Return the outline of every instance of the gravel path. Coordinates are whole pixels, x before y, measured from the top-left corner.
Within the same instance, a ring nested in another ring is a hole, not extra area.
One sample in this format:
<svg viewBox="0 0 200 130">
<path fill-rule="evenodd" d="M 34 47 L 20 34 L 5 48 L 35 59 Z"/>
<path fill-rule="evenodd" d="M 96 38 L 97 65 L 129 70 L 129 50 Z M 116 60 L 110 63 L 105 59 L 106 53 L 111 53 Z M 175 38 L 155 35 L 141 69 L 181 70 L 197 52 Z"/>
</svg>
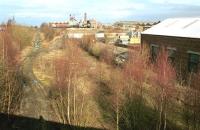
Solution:
<svg viewBox="0 0 200 130">
<path fill-rule="evenodd" d="M 52 111 L 50 106 L 50 102 L 47 97 L 48 90 L 46 89 L 47 88 L 43 89 L 44 87 L 41 82 L 37 79 L 33 72 L 33 64 L 35 59 L 40 53 L 45 51 L 45 49 L 39 47 L 33 47 L 32 51 L 29 54 L 26 58 L 25 57 L 24 63 L 22 68 L 24 76 L 29 80 L 27 82 L 24 86 L 24 96 L 21 105 L 19 114 L 26 117 L 40 118 L 41 117 L 46 120 L 50 120 L 53 121 Z"/>
</svg>

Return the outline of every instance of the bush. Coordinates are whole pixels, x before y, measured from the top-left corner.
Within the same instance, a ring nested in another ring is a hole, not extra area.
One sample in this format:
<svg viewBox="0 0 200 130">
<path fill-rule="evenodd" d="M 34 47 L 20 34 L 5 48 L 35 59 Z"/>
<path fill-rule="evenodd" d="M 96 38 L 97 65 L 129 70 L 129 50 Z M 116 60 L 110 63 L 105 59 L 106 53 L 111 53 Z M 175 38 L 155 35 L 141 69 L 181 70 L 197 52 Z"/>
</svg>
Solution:
<svg viewBox="0 0 200 130">
<path fill-rule="evenodd" d="M 19 41 L 21 49 L 23 49 L 28 46 L 32 46 L 32 42 L 34 35 L 36 31 L 34 28 L 24 26 L 20 25 L 13 25 L 12 28 L 12 34 L 14 39 L 17 40 L 18 43 Z"/>
<path fill-rule="evenodd" d="M 119 125 L 120 129 L 131 130 L 138 130 L 142 128 L 144 130 L 154 130 L 156 129 L 156 125 L 159 118 L 159 113 L 151 108 L 152 107 L 147 106 L 145 101 L 143 99 L 141 100 L 140 96 L 135 95 L 134 97 L 128 97 L 123 105 L 121 109 L 122 116 L 121 116 Z"/>
<path fill-rule="evenodd" d="M 23 78 L 23 77 L 20 72 L 19 65 L 20 67 L 19 58 L 19 49 L 18 47 L 19 45 L 13 37 L 12 32 L 13 31 L 11 26 L 6 26 L 8 27 L 6 31 L 0 34 L 0 49 L 1 47 L 0 54 L 0 112 L 9 113 L 7 114 L 12 114 L 16 113 L 20 105 L 21 98 L 22 94 Z"/>
<path fill-rule="evenodd" d="M 40 31 L 44 34 L 45 39 L 48 41 L 50 41 L 55 37 L 56 33 L 54 29 L 50 27 L 49 26 L 47 23 L 42 23 L 40 27 Z"/>
<path fill-rule="evenodd" d="M 102 44 L 102 45 L 98 43 L 96 43 L 94 39 L 96 39 L 92 36 L 84 36 L 84 37 L 81 43 L 80 42 L 80 47 L 84 49 L 86 51 L 91 55 L 97 58 L 97 59 L 101 59 L 100 60 L 109 64 L 113 64 L 114 58 L 114 48 L 111 46 L 107 46 L 106 44 L 106 46 Z"/>
<path fill-rule="evenodd" d="M 94 44 L 91 48 L 90 50 L 90 54 L 94 56 L 99 59 L 100 56 L 102 51 L 102 47 L 101 49 L 100 46 L 98 44 Z"/>
<path fill-rule="evenodd" d="M 114 62 L 114 57 L 115 59 L 114 55 L 114 51 L 113 47 L 107 46 L 105 48 L 104 46 L 101 50 L 100 56 L 100 60 L 108 64 L 113 64 Z"/>
</svg>

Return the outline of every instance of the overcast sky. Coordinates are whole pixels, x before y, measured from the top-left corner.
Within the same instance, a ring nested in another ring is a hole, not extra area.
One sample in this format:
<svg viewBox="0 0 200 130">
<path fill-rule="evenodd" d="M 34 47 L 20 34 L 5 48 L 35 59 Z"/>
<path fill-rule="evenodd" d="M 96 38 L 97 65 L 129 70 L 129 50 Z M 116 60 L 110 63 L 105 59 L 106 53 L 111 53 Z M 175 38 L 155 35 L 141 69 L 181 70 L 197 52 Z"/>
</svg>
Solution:
<svg viewBox="0 0 200 130">
<path fill-rule="evenodd" d="M 75 15 L 77 19 L 82 19 L 85 12 L 88 14 L 88 18 L 94 18 L 104 23 L 109 23 L 120 20 L 140 20 L 147 21 L 162 20 L 171 17 L 200 17 L 200 0 L 0 0 L 0 22 L 5 21 L 9 18 L 14 16 L 17 22 L 19 23 L 33 25 L 39 25 L 43 22 L 58 21 L 66 21 L 71 13 L 72 14 Z"/>
</svg>

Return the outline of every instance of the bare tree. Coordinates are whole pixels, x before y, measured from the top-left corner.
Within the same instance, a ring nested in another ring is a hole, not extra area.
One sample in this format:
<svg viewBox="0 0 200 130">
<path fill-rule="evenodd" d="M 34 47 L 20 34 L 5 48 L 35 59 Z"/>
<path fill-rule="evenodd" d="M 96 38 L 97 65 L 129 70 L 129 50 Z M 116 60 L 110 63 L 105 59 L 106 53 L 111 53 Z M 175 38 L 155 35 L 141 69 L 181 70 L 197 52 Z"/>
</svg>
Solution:
<svg viewBox="0 0 200 130">
<path fill-rule="evenodd" d="M 82 70 L 85 66 L 86 62 L 81 59 L 80 56 L 80 51 L 76 44 L 73 44 L 73 40 L 69 40 L 66 42 L 67 46 L 66 50 L 65 55 L 57 58 L 54 62 L 54 68 L 55 74 L 53 86 L 58 89 L 52 89 L 55 90 L 52 94 L 54 93 L 54 97 L 56 97 L 53 103 L 54 110 L 55 110 L 59 119 L 60 120 L 64 123 L 72 124 L 77 125 L 84 123 L 84 121 L 80 119 L 80 117 L 83 113 L 84 101 L 80 102 L 80 99 L 78 102 L 77 98 L 85 100 L 84 99 L 82 95 L 82 94 L 78 88 L 79 88 L 80 83 L 79 79 L 82 74 Z M 56 91 L 59 91 L 58 92 L 57 96 L 55 96 Z"/>
<path fill-rule="evenodd" d="M 0 95 L 1 101 L 0 106 L 1 104 L 1 111 L 9 114 L 12 113 L 13 113 L 19 108 L 19 104 L 21 97 L 22 91 L 22 77 L 20 74 L 19 65 L 19 52 L 17 47 L 18 45 L 15 40 L 12 36 L 12 27 L 11 25 L 7 25 L 7 30 L 4 32 L 0 34 L 1 43 L 3 43 L 0 46 L 1 49 L 0 54 L 0 67 L 1 65 L 0 72 L 1 73 L 0 80 L 1 80 L 0 87 L 1 91 Z"/>
<path fill-rule="evenodd" d="M 199 72 L 197 73 L 191 73 L 189 79 L 187 87 L 186 86 L 185 91 L 183 91 L 184 98 L 183 103 L 183 118 L 185 122 L 187 127 L 185 128 L 189 129 L 196 130 L 200 128 L 200 91 L 199 86 L 200 78 L 200 74 Z"/>
<path fill-rule="evenodd" d="M 154 67 L 154 71 L 156 74 L 154 78 L 154 80 L 155 84 L 154 84 L 157 88 L 158 97 L 157 98 L 159 102 L 158 104 L 159 106 L 159 113 L 160 113 L 158 129 L 161 130 L 161 129 L 165 130 L 167 126 L 167 111 L 169 104 L 172 100 L 171 100 L 176 91 L 175 87 L 176 83 L 176 74 L 175 70 L 169 61 L 168 55 L 165 49 L 163 47 L 158 56 L 157 61 Z"/>
</svg>

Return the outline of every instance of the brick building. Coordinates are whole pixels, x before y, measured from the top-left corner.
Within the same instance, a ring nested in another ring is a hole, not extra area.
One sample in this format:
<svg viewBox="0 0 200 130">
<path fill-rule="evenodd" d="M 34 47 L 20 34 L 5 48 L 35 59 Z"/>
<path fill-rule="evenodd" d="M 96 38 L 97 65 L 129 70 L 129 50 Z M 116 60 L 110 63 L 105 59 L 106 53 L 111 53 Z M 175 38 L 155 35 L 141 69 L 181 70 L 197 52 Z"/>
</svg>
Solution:
<svg viewBox="0 0 200 130">
<path fill-rule="evenodd" d="M 5 32 L 6 28 L 6 26 L 4 25 L 0 25 L 0 32 Z"/>
<path fill-rule="evenodd" d="M 143 32 L 141 36 L 141 41 L 142 45 L 147 45 L 147 47 L 149 47 L 151 54 L 152 58 L 155 59 L 161 47 L 165 47 L 168 52 L 170 60 L 171 58 L 172 62 L 174 62 L 178 72 L 181 72 L 181 74 L 186 75 L 190 72 L 198 72 L 200 65 L 200 18 L 172 18 L 165 20 L 162 22 Z"/>
</svg>

